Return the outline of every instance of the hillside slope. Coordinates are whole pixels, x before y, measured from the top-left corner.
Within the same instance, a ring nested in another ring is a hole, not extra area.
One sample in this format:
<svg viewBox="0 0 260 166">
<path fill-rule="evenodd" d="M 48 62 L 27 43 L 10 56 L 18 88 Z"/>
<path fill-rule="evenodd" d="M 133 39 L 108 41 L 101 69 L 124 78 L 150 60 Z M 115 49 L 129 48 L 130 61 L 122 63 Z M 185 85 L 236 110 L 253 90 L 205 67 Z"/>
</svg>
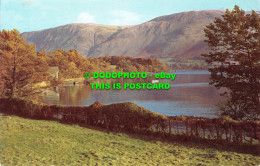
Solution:
<svg viewBox="0 0 260 166">
<path fill-rule="evenodd" d="M 0 140 L 1 144 L 0 149 L 0 163 L 3 165 L 259 165 L 259 156 L 229 151 L 223 149 L 219 150 L 202 145 L 198 145 L 190 143 L 180 143 L 176 142 L 170 143 L 164 142 L 154 138 L 146 136 L 137 136 L 120 133 L 109 133 L 92 129 L 81 127 L 74 125 L 67 125 L 52 121 L 36 120 L 24 119 L 19 117 L 0 114 Z"/>
<path fill-rule="evenodd" d="M 113 36 L 111 39 L 104 42 L 91 49 L 88 56 L 104 56 L 119 55 L 123 54 L 129 56 L 134 56 L 138 57 L 142 56 L 147 57 L 191 57 L 198 56 L 202 53 L 208 50 L 208 48 L 204 42 L 204 27 L 216 17 L 223 13 L 220 11 L 200 11 L 198 12 L 187 12 L 181 13 L 165 16 L 159 17 L 152 20 L 143 24 L 127 28 Z"/>
<path fill-rule="evenodd" d="M 28 43 L 36 44 L 37 50 L 38 52 L 44 49 L 50 51 L 54 51 L 58 49 L 70 50 L 71 49 L 77 49 L 81 54 L 86 56 L 88 52 L 92 47 L 101 43 L 105 41 L 113 34 L 127 27 L 111 26 L 107 26 L 91 24 L 76 24 L 71 24 L 58 27 L 39 31 L 30 32 L 26 32 L 22 34 Z"/>
<path fill-rule="evenodd" d="M 158 17 L 140 25 L 132 26 L 107 26 L 91 24 L 71 24 L 55 28 L 39 31 L 23 33 L 26 41 L 30 43 L 36 44 L 38 52 L 43 49 L 50 50 L 63 49 L 67 50 L 72 49 L 77 49 L 84 56 L 89 56 L 93 57 L 104 56 L 123 55 L 137 57 L 191 57 L 198 56 L 202 53 L 206 52 L 208 48 L 204 42 L 204 32 L 203 30 L 208 23 L 213 21 L 215 17 L 217 17 L 224 13 L 224 11 L 211 10 L 207 11 L 195 11 L 185 12 Z"/>
</svg>

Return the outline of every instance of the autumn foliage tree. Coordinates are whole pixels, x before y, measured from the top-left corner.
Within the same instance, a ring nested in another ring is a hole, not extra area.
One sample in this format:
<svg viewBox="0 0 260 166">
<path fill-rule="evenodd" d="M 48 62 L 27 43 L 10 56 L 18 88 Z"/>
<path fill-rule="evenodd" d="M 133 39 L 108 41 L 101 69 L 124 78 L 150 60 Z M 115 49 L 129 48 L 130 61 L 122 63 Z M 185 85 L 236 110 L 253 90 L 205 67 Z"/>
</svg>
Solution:
<svg viewBox="0 0 260 166">
<path fill-rule="evenodd" d="M 220 18 L 215 18 L 214 23 L 210 23 L 205 29 L 206 42 L 213 51 L 202 56 L 206 57 L 206 62 L 211 66 L 209 70 L 211 73 L 211 84 L 218 88 L 222 88 L 223 87 L 227 89 L 226 95 L 227 99 L 226 103 L 222 106 L 220 108 L 222 115 L 229 116 L 235 119 L 260 119 L 260 107 L 259 102 L 260 94 L 260 19 L 258 14 L 254 11 L 249 14 L 247 14 L 236 5 L 232 11 L 226 10 L 225 14 Z"/>
<path fill-rule="evenodd" d="M 83 77 L 85 72 L 91 72 L 89 73 L 98 72 L 167 72 L 168 70 L 167 66 L 158 60 L 153 58 L 148 59 L 144 58 L 135 58 L 127 56 L 104 56 L 96 58 L 92 57 L 84 57 L 78 53 L 78 51 L 74 49 L 68 51 L 60 49 L 54 51 L 49 51 L 46 53 L 47 57 L 47 62 L 49 66 L 59 66 L 59 77 L 66 78 L 74 78 Z M 40 54 L 45 54 L 41 52 Z"/>
<path fill-rule="evenodd" d="M 4 30 L 0 31 L 0 61 L 3 71 L 2 78 L 5 84 L 5 90 L 4 88 L 5 95 L 12 97 L 19 96 L 25 96 L 31 94 L 31 84 L 42 81 L 46 75 L 46 71 L 48 67 L 45 56 L 37 56 L 35 45 L 30 44 L 26 43 L 21 35 L 20 35 L 18 30 L 15 29 L 10 31 Z"/>
</svg>

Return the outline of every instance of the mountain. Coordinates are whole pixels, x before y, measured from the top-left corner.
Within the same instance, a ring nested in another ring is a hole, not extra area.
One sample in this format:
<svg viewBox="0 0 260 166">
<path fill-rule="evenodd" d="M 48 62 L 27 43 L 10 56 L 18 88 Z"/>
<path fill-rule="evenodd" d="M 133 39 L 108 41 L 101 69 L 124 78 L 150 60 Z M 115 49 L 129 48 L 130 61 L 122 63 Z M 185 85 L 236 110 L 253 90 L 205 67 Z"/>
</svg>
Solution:
<svg viewBox="0 0 260 166">
<path fill-rule="evenodd" d="M 86 56 L 88 52 L 93 46 L 98 45 L 103 42 L 107 40 L 111 35 L 122 30 L 127 27 L 111 26 L 107 26 L 91 24 L 70 24 L 54 28 L 38 31 L 30 32 L 26 32 L 22 34 L 25 40 L 29 43 L 36 44 L 37 51 L 40 51 L 44 49 L 52 51 L 59 49 L 69 50 L 72 49 L 77 49 L 81 54 Z"/>
<path fill-rule="evenodd" d="M 195 11 L 185 12 L 158 17 L 142 24 L 133 26 L 110 26 L 90 24 L 70 24 L 54 28 L 39 31 L 23 33 L 25 40 L 29 43 L 37 44 L 36 45 L 38 51 L 44 49 L 49 50 L 66 49 L 64 50 L 77 49 L 83 56 L 90 57 L 122 55 L 137 57 L 191 57 L 200 56 L 200 54 L 208 51 L 208 47 L 204 41 L 204 27 L 215 19 L 214 18 L 224 14 L 224 11 L 212 10 L 207 11 Z"/>
</svg>

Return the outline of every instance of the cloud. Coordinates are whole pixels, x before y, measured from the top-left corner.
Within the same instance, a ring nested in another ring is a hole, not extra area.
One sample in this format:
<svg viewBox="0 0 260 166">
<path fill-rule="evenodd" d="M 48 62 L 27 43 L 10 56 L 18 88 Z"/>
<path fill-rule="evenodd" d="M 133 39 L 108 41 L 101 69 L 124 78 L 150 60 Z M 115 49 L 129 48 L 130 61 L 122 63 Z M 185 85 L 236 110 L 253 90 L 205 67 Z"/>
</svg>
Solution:
<svg viewBox="0 0 260 166">
<path fill-rule="evenodd" d="M 37 6 L 41 4 L 41 1 L 39 0 L 26 0 L 22 2 L 22 6 L 26 7 L 29 6 Z"/>
<path fill-rule="evenodd" d="M 59 7 L 52 4 L 55 4 L 51 2 L 50 2 L 47 0 L 44 1 L 40 0 L 24 0 L 19 4 L 23 7 L 28 8 L 38 9 L 39 7 L 39 12 L 41 11 L 46 12 L 46 10 L 51 10 L 52 12 L 55 11 L 57 12 L 59 9 Z"/>
<path fill-rule="evenodd" d="M 109 24 L 114 25 L 131 25 L 138 24 L 138 23 L 140 20 L 139 15 L 136 14 L 128 11 L 116 10 L 115 10 L 111 12 L 111 15 L 115 18 L 109 22 L 111 23 Z"/>
<path fill-rule="evenodd" d="M 86 12 L 83 12 L 79 14 L 76 21 L 78 23 L 94 23 L 95 21 L 95 17 L 92 15 Z"/>
</svg>

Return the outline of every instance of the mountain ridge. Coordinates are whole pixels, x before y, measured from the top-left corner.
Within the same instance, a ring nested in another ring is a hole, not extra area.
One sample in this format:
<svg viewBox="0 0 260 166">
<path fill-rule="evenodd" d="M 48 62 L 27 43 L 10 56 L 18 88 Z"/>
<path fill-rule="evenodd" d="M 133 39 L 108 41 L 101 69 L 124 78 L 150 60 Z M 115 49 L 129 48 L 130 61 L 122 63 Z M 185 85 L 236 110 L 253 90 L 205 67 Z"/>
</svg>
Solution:
<svg viewBox="0 0 260 166">
<path fill-rule="evenodd" d="M 77 49 L 79 53 L 86 57 L 110 56 L 117 55 L 123 55 L 137 57 L 194 57 L 206 52 L 209 50 L 204 40 L 204 26 L 213 21 L 215 17 L 219 17 L 225 11 L 217 10 L 203 10 L 201 11 L 192 11 L 184 12 L 168 15 L 160 16 L 138 25 L 128 26 L 113 26 L 94 24 L 75 23 L 38 31 L 28 32 L 21 33 L 23 34 L 25 40 L 29 43 L 36 44 L 37 51 L 44 49 L 48 51 L 53 51 L 59 49 L 63 49 L 68 50 L 73 49 Z"/>
</svg>

